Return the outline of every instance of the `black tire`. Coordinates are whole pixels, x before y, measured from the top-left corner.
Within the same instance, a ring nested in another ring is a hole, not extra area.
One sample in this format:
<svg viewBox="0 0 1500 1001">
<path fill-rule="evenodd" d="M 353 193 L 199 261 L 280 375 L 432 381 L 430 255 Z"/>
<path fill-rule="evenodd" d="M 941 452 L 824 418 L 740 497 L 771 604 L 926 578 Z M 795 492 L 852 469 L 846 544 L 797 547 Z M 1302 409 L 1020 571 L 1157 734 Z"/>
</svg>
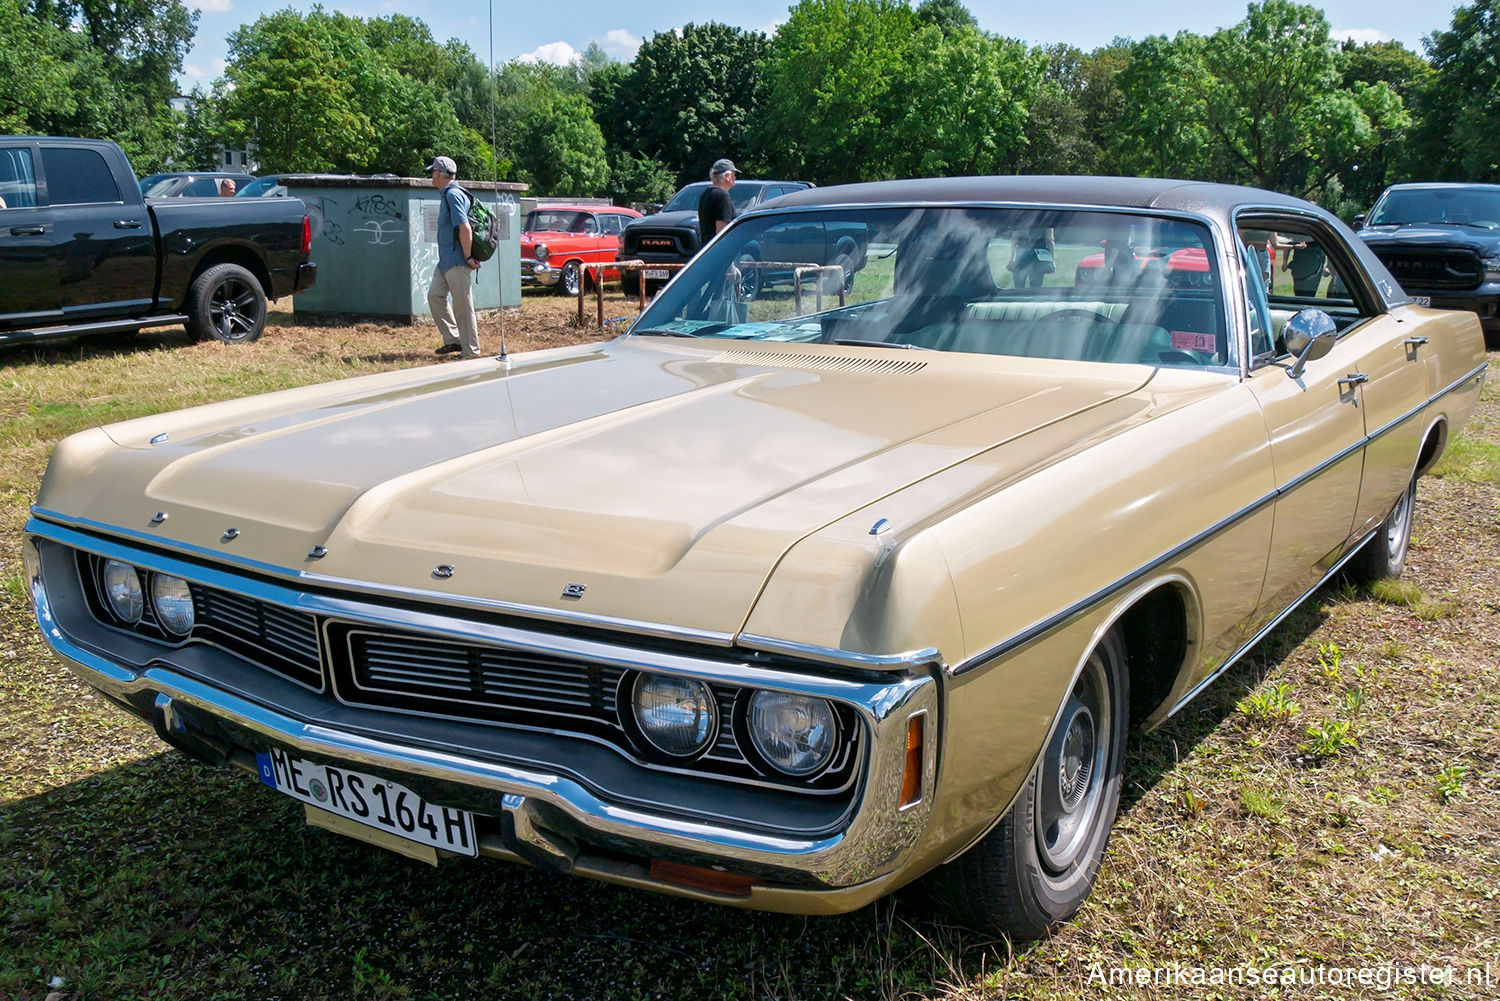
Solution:
<svg viewBox="0 0 1500 1001">
<path fill-rule="evenodd" d="M 1417 476 L 1413 477 L 1378 530 L 1345 566 L 1345 575 L 1357 584 L 1370 584 L 1382 579 L 1399 577 L 1403 570 L 1409 548 L 1414 517 Z"/>
<path fill-rule="evenodd" d="M 992 831 L 960 857 L 936 871 L 931 878 L 940 903 L 960 924 L 1003 935 L 1016 944 L 1037 939 L 1079 910 L 1091 891 L 1118 809 L 1129 713 L 1129 680 L 1124 647 L 1117 633 L 1111 630 L 1090 654 L 1036 767 L 1007 814 Z"/>
<path fill-rule="evenodd" d="M 640 285 L 640 276 L 638 271 L 621 270 L 621 290 L 625 297 L 634 298 L 639 297 Z"/>
<path fill-rule="evenodd" d="M 262 335 L 266 320 L 266 295 L 259 282 L 249 271 L 238 265 L 226 263 L 209 267 L 197 277 L 190 288 L 185 311 L 189 317 L 186 329 L 195 340 L 216 339 L 226 343 L 241 343 L 254 341 Z"/>
<path fill-rule="evenodd" d="M 852 291 L 854 280 L 854 264 L 852 254 L 841 250 L 829 264 L 843 268 L 842 287 L 846 296 Z M 839 295 L 840 280 L 830 273 L 824 276 L 823 289 L 825 295 Z"/>
<path fill-rule="evenodd" d="M 576 297 L 579 293 L 581 284 L 583 280 L 580 264 L 576 261 L 569 261 L 564 265 L 555 288 L 559 294 L 572 297 Z"/>
</svg>

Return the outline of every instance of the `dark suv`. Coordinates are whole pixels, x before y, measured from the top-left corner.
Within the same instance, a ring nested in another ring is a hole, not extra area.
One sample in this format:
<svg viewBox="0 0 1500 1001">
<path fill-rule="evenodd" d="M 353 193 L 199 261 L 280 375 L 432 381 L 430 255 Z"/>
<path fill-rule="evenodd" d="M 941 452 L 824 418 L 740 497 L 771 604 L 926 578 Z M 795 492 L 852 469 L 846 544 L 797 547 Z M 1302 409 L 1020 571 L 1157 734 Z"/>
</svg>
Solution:
<svg viewBox="0 0 1500 1001">
<path fill-rule="evenodd" d="M 1473 311 L 1479 316 L 1490 346 L 1500 346 L 1500 185 L 1452 183 L 1397 184 L 1386 189 L 1367 216 L 1357 221 L 1360 235 L 1410 296 L 1420 305 Z"/>
<path fill-rule="evenodd" d="M 690 183 L 677 192 L 661 211 L 628 224 L 622 234 L 617 260 L 640 260 L 647 263 L 680 264 L 690 259 L 702 245 L 697 212 L 699 198 L 709 186 L 708 181 Z M 770 180 L 736 180 L 729 193 L 737 217 L 771 198 L 812 187 L 809 182 Z M 666 270 L 655 273 L 648 269 L 641 272 L 622 272 L 622 284 L 625 295 L 636 295 L 642 275 L 646 281 L 648 292 L 661 285 L 672 273 Z"/>
</svg>

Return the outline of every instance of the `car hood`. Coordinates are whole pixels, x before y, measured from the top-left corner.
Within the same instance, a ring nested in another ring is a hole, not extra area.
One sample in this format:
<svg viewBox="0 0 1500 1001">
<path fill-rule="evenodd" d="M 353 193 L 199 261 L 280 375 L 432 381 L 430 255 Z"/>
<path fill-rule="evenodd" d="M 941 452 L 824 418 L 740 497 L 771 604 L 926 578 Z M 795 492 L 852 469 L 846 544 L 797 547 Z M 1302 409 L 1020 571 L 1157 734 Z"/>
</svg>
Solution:
<svg viewBox="0 0 1500 1001">
<path fill-rule="evenodd" d="M 654 229 L 685 228 L 697 232 L 699 224 L 697 212 L 693 210 L 686 211 L 659 212 L 628 224 L 626 229 L 632 231 L 642 231 Z"/>
<path fill-rule="evenodd" d="M 1424 223 L 1393 226 L 1371 226 L 1360 230 L 1358 234 L 1373 248 L 1391 245 L 1441 247 L 1459 246 L 1471 249 L 1489 256 L 1500 248 L 1500 231 L 1487 231 L 1458 226 Z"/>
<path fill-rule="evenodd" d="M 1061 450 L 1139 420 L 1153 405 L 1139 389 L 1153 376 L 1150 367 L 1073 364 L 1065 385 L 1054 363 L 957 355 L 912 359 L 876 349 L 734 344 L 628 337 L 612 343 L 519 355 L 509 369 L 492 359 L 390 373 L 144 418 L 73 436 L 58 446 L 38 499 L 39 514 L 148 537 L 165 548 L 229 559 L 282 575 L 289 571 L 391 590 L 728 634 L 738 631 L 779 559 L 801 538 L 903 487 L 1022 435 L 1052 434 Z"/>
</svg>

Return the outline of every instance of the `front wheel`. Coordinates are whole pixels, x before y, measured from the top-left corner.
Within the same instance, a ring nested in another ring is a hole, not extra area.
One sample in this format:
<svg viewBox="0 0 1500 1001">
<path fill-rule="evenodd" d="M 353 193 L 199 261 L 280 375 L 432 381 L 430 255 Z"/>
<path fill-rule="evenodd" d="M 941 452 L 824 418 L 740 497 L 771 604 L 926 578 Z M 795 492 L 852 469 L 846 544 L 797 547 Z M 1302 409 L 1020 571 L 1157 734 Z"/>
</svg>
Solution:
<svg viewBox="0 0 1500 1001">
<path fill-rule="evenodd" d="M 1124 646 L 1113 630 L 1094 648 L 1067 699 L 1033 773 L 999 825 L 962 856 L 932 874 L 941 901 L 961 924 L 1004 935 L 1016 943 L 1037 939 L 1078 911 L 1092 888 L 1118 809 L 1128 720 L 1129 684 Z"/>
<path fill-rule="evenodd" d="M 570 261 L 563 267 L 556 287 L 559 294 L 575 297 L 578 295 L 583 280 L 579 261 Z"/>
<path fill-rule="evenodd" d="M 208 268 L 194 280 L 189 292 L 186 311 L 189 319 L 186 325 L 189 334 L 196 340 L 216 339 L 226 343 L 253 342 L 263 333 L 266 319 L 266 295 L 259 282 L 249 271 L 238 265 L 225 263 Z"/>
<path fill-rule="evenodd" d="M 1346 565 L 1346 575 L 1357 583 L 1369 584 L 1382 579 L 1397 577 L 1402 573 L 1409 548 L 1414 517 L 1417 476 L 1413 477 L 1378 530 Z"/>
</svg>

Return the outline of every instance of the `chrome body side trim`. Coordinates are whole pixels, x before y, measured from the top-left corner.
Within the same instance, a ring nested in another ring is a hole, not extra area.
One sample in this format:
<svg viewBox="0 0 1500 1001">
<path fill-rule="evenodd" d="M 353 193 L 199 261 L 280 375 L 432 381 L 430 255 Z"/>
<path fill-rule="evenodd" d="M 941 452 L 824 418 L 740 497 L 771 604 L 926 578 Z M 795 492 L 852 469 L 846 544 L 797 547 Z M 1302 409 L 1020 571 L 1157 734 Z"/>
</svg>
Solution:
<svg viewBox="0 0 1500 1001">
<path fill-rule="evenodd" d="M 1389 433 L 1402 424 L 1416 417 L 1443 398 L 1476 379 L 1483 380 L 1488 363 L 1477 367 L 1414 408 L 1288 481 L 1285 485 L 1256 499 L 1232 514 L 1083 599 L 1036 623 L 1008 639 L 966 659 L 949 670 L 954 675 L 960 675 L 1025 646 L 1074 619 L 1217 536 L 1280 498 L 1313 480 L 1326 469 L 1364 448 L 1372 441 Z M 1349 554 L 1357 550 L 1356 546 L 1349 550 Z"/>
</svg>

